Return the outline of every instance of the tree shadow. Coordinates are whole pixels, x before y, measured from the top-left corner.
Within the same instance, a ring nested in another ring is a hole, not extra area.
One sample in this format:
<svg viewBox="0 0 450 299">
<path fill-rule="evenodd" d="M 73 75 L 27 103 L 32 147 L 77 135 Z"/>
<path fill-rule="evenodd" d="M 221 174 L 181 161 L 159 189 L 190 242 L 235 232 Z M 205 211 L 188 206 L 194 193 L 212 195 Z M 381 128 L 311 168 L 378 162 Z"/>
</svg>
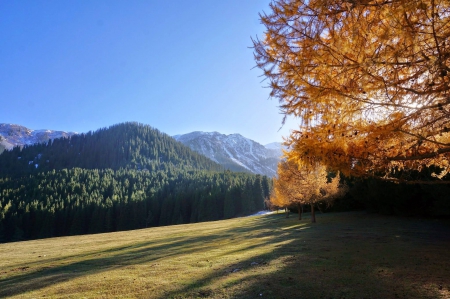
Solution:
<svg viewBox="0 0 450 299">
<path fill-rule="evenodd" d="M 257 248 L 271 249 L 208 271 L 198 279 L 193 277 L 186 283 L 173 286 L 162 295 L 147 294 L 146 298 L 229 298 L 231 293 L 233 298 L 442 298 L 448 297 L 450 286 L 450 260 L 447 255 L 450 244 L 450 223 L 428 220 L 397 218 L 356 212 L 318 215 L 318 223 L 310 225 L 309 220 L 286 219 L 284 215 L 276 214 L 256 217 L 238 227 L 213 229 L 206 235 L 195 236 L 187 235 L 178 235 L 160 240 L 153 240 L 46 260 L 49 268 L 42 267 L 43 262 L 17 264 L 8 277 L 0 279 L 0 297 L 20 295 L 58 283 L 69 281 L 80 277 L 135 265 L 156 263 L 159 259 L 172 260 L 191 254 L 200 254 L 218 250 L 214 258 L 220 259 L 224 255 L 236 256 Z M 238 248 L 220 251 L 224 243 L 245 244 Z"/>
<path fill-rule="evenodd" d="M 274 230 L 283 233 L 270 241 L 278 244 L 272 252 L 259 255 L 241 261 L 232 267 L 240 271 L 216 272 L 175 291 L 166 294 L 158 298 L 228 298 L 227 294 L 233 294 L 233 298 L 403 298 L 448 298 L 450 291 L 450 260 L 447 255 L 450 244 L 450 223 L 439 223 L 426 220 L 388 217 L 357 212 L 358 213 L 340 213 L 340 217 L 333 217 L 333 221 L 327 221 L 327 215 L 322 216 L 323 223 L 298 227 L 298 220 L 279 220 L 285 227 L 279 226 Z M 222 289 L 211 288 L 216 282 L 225 280 L 233 283 L 222 283 Z M 275 268 L 270 271 L 264 270 Z"/>
</svg>

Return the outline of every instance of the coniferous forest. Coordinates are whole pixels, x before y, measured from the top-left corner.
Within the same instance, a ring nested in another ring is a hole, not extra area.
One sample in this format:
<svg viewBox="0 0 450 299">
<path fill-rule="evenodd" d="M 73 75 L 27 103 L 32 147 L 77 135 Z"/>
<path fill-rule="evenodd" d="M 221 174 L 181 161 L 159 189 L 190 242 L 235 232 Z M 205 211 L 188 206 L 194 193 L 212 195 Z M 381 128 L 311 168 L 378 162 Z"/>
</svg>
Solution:
<svg viewBox="0 0 450 299">
<path fill-rule="evenodd" d="M 264 199 L 269 196 L 272 181 L 265 176 L 231 172 L 205 157 L 196 153 L 167 135 L 149 126 L 136 123 L 124 123 L 96 131 L 50 141 L 46 144 L 38 144 L 3 152 L 0 157 L 0 241 L 3 242 L 79 234 L 108 232 L 157 226 L 217 220 L 246 215 L 264 208 Z"/>
</svg>

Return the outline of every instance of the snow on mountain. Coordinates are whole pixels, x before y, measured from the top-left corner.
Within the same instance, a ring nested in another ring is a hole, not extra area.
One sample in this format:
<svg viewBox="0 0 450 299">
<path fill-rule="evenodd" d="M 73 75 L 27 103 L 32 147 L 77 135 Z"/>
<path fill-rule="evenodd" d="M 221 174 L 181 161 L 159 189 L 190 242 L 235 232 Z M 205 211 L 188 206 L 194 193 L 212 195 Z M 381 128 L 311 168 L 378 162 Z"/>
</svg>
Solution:
<svg viewBox="0 0 450 299">
<path fill-rule="evenodd" d="M 208 157 L 214 161 L 225 166 L 227 168 L 234 171 L 245 171 L 270 176 L 275 176 L 278 163 L 282 154 L 280 142 L 278 148 L 266 147 L 250 139 L 246 138 L 239 134 L 234 134 L 226 135 L 216 132 L 197 132 L 199 131 L 181 135 L 172 136 L 178 141 L 188 146 L 193 150 Z"/>
<path fill-rule="evenodd" d="M 59 131 L 49 130 L 33 130 L 20 125 L 12 124 L 8 124 L 0 123 L 0 154 L 3 149 L 9 150 L 16 146 L 20 146 L 29 145 L 37 143 L 45 143 L 49 141 L 47 140 L 63 137 L 68 137 L 78 133 L 70 132 Z"/>
<path fill-rule="evenodd" d="M 283 145 L 281 142 L 274 142 L 264 145 L 267 149 L 270 149 L 279 150 L 285 147 Z"/>
</svg>

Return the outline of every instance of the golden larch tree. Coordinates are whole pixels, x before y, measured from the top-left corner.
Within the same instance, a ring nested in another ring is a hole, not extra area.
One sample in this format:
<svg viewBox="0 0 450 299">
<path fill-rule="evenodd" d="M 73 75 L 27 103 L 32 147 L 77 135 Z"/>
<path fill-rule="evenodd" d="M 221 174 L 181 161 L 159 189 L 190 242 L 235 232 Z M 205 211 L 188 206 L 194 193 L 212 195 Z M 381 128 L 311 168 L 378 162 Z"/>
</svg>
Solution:
<svg viewBox="0 0 450 299">
<path fill-rule="evenodd" d="M 279 99 L 282 112 L 301 119 L 300 127 L 293 131 L 288 140 L 297 159 L 318 159 L 326 165 L 347 175 L 367 177 L 374 176 L 390 180 L 411 180 L 410 176 L 398 176 L 399 172 L 405 174 L 432 166 L 440 170 L 432 175 L 437 180 L 445 176 L 450 170 L 450 0 L 280 0 L 270 3 L 270 13 L 259 15 L 266 29 L 264 38 L 254 40 L 254 53 L 257 66 L 264 71 L 264 75 L 270 82 L 271 96 Z"/>
<path fill-rule="evenodd" d="M 319 163 L 315 163 L 312 165 L 307 165 L 302 161 L 297 160 L 295 155 L 290 152 L 286 153 L 287 159 L 279 163 L 277 173 L 278 177 L 274 179 L 274 191 L 273 204 L 283 207 L 291 207 L 296 206 L 299 213 L 299 219 L 301 219 L 302 205 L 306 204 L 311 206 L 311 221 L 316 223 L 315 212 L 316 205 L 326 204 L 329 207 L 336 198 L 344 195 L 347 191 L 347 186 L 344 184 L 340 184 L 340 179 L 339 174 L 330 180 L 325 167 Z"/>
<path fill-rule="evenodd" d="M 299 177 L 297 171 L 292 171 L 292 172 L 287 169 L 287 163 L 284 161 L 279 163 L 278 168 L 278 177 L 273 179 L 273 193 L 270 198 L 271 203 L 276 206 L 286 209 L 286 217 L 289 217 L 289 209 L 295 206 L 298 210 L 299 214 L 299 220 L 303 219 L 302 218 L 302 206 L 305 202 L 304 203 L 303 193 L 301 192 L 302 184 L 302 177 Z"/>
</svg>

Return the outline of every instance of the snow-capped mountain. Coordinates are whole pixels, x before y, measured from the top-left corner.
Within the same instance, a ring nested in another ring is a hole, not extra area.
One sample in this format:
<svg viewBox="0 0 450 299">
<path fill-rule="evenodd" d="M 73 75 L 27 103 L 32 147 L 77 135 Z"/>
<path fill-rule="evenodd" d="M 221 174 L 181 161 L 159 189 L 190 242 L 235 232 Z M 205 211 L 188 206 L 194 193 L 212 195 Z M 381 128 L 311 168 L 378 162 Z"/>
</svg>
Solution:
<svg viewBox="0 0 450 299">
<path fill-rule="evenodd" d="M 69 132 L 49 130 L 33 130 L 20 125 L 12 124 L 6 124 L 2 123 L 0 126 L 0 153 L 5 149 L 9 150 L 16 146 L 20 146 L 29 145 L 37 143 L 44 143 L 49 141 L 47 140 L 63 137 L 68 137 L 77 133 Z"/>
<path fill-rule="evenodd" d="M 281 143 L 271 143 L 269 147 L 264 146 L 239 134 L 224 135 L 217 132 L 193 132 L 188 134 L 172 136 L 177 140 L 188 146 L 192 149 L 208 157 L 214 161 L 225 166 L 227 168 L 234 171 L 244 171 L 271 176 L 275 176 L 278 163 L 282 154 L 282 147 Z"/>
</svg>

